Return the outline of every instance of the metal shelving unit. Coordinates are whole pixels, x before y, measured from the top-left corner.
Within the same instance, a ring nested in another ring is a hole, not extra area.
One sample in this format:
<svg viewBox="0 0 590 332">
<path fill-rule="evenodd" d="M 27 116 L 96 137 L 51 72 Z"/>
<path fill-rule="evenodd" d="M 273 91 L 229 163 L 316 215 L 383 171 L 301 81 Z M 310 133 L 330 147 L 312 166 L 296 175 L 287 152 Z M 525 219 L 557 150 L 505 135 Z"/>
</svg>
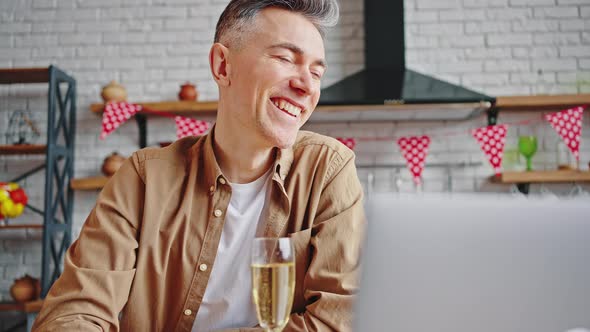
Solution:
<svg viewBox="0 0 590 332">
<path fill-rule="evenodd" d="M 55 66 L 50 66 L 46 68 L 24 68 L 0 69 L 0 84 L 48 83 L 47 112 L 47 135 L 45 145 L 0 145 L 0 155 L 39 154 L 45 154 L 45 162 L 41 165 L 27 171 L 13 179 L 4 179 L 13 182 L 18 182 L 44 169 L 45 173 L 44 198 L 44 208 L 40 209 L 28 204 L 27 208 L 43 217 L 43 225 L 24 225 L 30 228 L 43 228 L 42 260 L 41 265 L 41 297 L 44 298 L 52 284 L 61 274 L 63 257 L 71 242 L 71 235 L 74 193 L 69 184 L 74 174 L 74 156 L 76 117 L 76 80 Z M 14 227 L 3 227 L 9 229 Z"/>
</svg>

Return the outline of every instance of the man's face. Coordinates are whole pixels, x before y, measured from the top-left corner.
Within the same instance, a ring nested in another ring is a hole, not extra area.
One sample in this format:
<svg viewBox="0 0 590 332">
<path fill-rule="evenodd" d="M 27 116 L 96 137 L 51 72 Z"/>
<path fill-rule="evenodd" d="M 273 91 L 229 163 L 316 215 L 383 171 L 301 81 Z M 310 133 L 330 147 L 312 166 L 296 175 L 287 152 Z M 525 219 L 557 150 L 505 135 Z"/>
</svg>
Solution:
<svg viewBox="0 0 590 332">
<path fill-rule="evenodd" d="M 299 14 L 276 8 L 266 8 L 255 17 L 253 30 L 245 33 L 241 48 L 235 50 L 229 45 L 228 63 L 231 68 L 228 72 L 229 84 L 226 88 L 225 95 L 229 113 L 231 117 L 230 121 L 237 121 L 245 131 L 239 135 L 252 140 L 262 147 L 273 147 L 286 148 L 293 145 L 298 131 L 307 120 L 318 103 L 320 92 L 320 79 L 325 72 L 324 47 L 321 35 L 312 23 Z"/>
</svg>

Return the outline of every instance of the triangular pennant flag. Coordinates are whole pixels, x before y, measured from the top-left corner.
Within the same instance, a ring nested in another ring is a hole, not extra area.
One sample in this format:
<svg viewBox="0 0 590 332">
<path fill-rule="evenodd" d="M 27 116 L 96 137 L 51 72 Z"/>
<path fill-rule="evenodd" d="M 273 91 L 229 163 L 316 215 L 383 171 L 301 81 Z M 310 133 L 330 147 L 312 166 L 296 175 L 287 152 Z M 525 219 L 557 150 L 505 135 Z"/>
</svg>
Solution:
<svg viewBox="0 0 590 332">
<path fill-rule="evenodd" d="M 569 109 L 546 115 L 545 118 L 562 138 L 579 162 L 579 152 L 582 132 L 583 112 L 585 107 L 580 106 L 578 107 Z"/>
<path fill-rule="evenodd" d="M 430 138 L 427 136 L 415 136 L 413 137 L 403 137 L 398 140 L 398 143 L 407 162 L 407 165 L 414 178 L 414 182 L 417 184 L 421 184 L 421 175 L 425 165 L 425 159 L 427 155 L 430 142 Z"/>
<path fill-rule="evenodd" d="M 508 127 L 507 125 L 495 125 L 493 126 L 487 126 L 472 131 L 472 134 L 480 145 L 482 150 L 485 154 L 492 166 L 496 174 L 501 174 L 501 167 L 503 156 L 503 152 L 506 140 L 506 136 Z"/>
<path fill-rule="evenodd" d="M 209 123 L 205 121 L 198 120 L 184 117 L 180 116 L 176 116 L 175 119 L 177 131 L 177 138 L 179 139 L 188 136 L 200 136 L 204 134 L 209 128 Z"/>
<path fill-rule="evenodd" d="M 356 145 L 356 141 L 354 138 L 350 138 L 336 137 L 336 139 L 345 145 L 353 151 Z"/>
<path fill-rule="evenodd" d="M 123 101 L 124 102 L 110 102 L 106 104 L 103 114 L 102 127 L 102 131 L 100 135 L 100 139 L 105 139 L 106 135 L 107 136 L 136 113 L 141 110 L 141 106 Z"/>
</svg>

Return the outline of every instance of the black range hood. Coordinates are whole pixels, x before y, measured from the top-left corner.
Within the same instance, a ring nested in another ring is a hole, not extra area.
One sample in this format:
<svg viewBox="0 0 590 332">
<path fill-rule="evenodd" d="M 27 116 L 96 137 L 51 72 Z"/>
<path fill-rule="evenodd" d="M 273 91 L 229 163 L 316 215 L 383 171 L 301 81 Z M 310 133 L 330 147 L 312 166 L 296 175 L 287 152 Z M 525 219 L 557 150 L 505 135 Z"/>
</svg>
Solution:
<svg viewBox="0 0 590 332">
<path fill-rule="evenodd" d="M 472 116 L 476 113 L 482 112 L 492 106 L 495 98 L 416 72 L 405 67 L 404 0 L 364 0 L 365 44 L 365 69 L 342 80 L 322 90 L 319 105 L 322 109 L 328 109 L 332 106 L 336 109 L 340 106 L 357 106 L 358 110 L 377 109 L 384 110 L 394 108 L 413 110 L 444 110 L 457 111 L 462 110 L 467 113 L 458 116 L 460 118 Z M 432 114 L 423 118 L 426 120 L 440 118 Z M 451 115 L 458 112 L 446 112 Z"/>
</svg>

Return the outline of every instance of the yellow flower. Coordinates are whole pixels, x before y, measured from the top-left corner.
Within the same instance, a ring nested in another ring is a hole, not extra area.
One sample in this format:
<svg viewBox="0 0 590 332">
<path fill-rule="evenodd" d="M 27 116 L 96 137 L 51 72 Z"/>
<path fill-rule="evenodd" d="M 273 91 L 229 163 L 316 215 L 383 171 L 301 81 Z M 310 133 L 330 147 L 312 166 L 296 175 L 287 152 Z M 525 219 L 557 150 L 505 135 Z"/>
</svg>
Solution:
<svg viewBox="0 0 590 332">
<path fill-rule="evenodd" d="M 4 202 L 5 201 L 10 199 L 10 195 L 8 191 L 3 189 L 0 189 L 0 203 Z"/>
<path fill-rule="evenodd" d="M 19 216 L 23 213 L 24 209 L 24 205 L 20 203 L 16 203 L 18 204 L 15 204 L 12 213 L 13 211 L 13 215 L 12 218 L 15 218 Z"/>
<path fill-rule="evenodd" d="M 10 200 L 5 200 L 0 207 L 0 213 L 5 216 L 11 218 L 12 218 L 12 212 L 14 208 L 14 203 Z"/>
</svg>

